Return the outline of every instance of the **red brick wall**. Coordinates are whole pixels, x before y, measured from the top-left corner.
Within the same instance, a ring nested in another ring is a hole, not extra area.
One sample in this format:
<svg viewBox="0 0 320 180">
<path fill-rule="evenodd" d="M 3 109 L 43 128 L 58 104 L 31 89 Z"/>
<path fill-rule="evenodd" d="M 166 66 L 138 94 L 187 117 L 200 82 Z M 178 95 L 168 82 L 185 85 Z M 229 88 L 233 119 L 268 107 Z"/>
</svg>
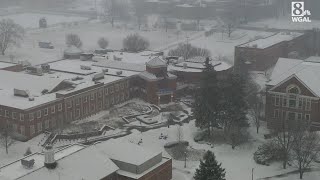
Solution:
<svg viewBox="0 0 320 180">
<path fill-rule="evenodd" d="M 302 113 L 302 115 L 303 119 L 305 114 L 310 114 L 310 119 L 314 121 L 315 122 L 320 122 L 320 101 L 312 100 L 311 103 L 311 111 L 306 110 L 303 105 L 303 109 L 284 107 L 282 106 L 283 100 L 284 99 L 280 98 L 280 104 L 279 106 L 275 106 L 275 100 L 274 95 L 270 93 L 272 92 L 267 92 L 266 99 L 266 105 L 265 114 L 268 125 L 268 128 L 273 129 L 281 129 L 282 125 L 282 119 L 283 121 L 282 113 L 283 111 L 288 112 Z M 297 85 L 300 89 L 301 91 L 301 95 L 307 96 L 311 98 L 315 96 L 295 78 L 292 78 L 278 87 L 273 90 L 274 92 L 278 92 L 285 93 L 286 91 L 287 86 L 293 84 Z M 274 110 L 279 110 L 280 116 L 281 117 L 275 118 L 274 115 Z"/>
</svg>

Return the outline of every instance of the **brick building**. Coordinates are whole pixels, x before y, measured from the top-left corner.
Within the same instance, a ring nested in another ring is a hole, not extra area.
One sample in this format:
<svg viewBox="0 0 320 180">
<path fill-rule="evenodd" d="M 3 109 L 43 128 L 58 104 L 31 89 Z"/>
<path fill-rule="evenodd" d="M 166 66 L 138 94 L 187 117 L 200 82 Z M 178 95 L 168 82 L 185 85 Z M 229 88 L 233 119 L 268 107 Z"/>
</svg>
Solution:
<svg viewBox="0 0 320 180">
<path fill-rule="evenodd" d="M 90 146 L 86 146 L 78 144 L 71 145 L 56 151 L 47 147 L 43 153 L 35 153 L 13 162 L 4 166 L 0 167 L 0 179 L 13 180 L 19 179 L 20 180 L 47 179 L 45 180 L 77 180 L 81 179 L 100 180 L 145 180 L 149 179 L 156 180 L 172 180 L 172 159 L 162 156 L 162 152 L 157 152 L 147 149 L 135 144 L 127 142 L 121 142 L 118 140 L 108 140 L 108 141 L 97 143 Z M 50 166 L 50 164 L 54 164 L 54 166 Z"/>
<path fill-rule="evenodd" d="M 140 97 L 151 103 L 157 104 L 170 102 L 174 100 L 176 84 L 175 81 L 176 77 L 166 72 L 166 64 L 157 64 L 153 67 L 152 63 L 163 62 L 160 58 L 155 59 L 151 56 L 145 56 L 145 60 L 151 62 L 147 64 L 147 72 L 145 64 L 139 64 L 115 61 L 104 57 L 91 60 L 82 61 L 78 59 L 68 60 L 63 60 L 49 63 L 51 71 L 35 75 L 29 71 L 16 72 L 0 70 L 0 81 L 5 83 L 0 83 L 0 130 L 6 127 L 10 128 L 15 136 L 24 140 L 29 139 L 47 130 L 64 127 L 64 125 L 73 121 L 83 119 L 115 105 L 126 101 L 132 98 Z M 136 90 L 146 89 L 146 93 L 141 96 L 136 96 Z M 140 78 L 147 73 L 153 76 L 149 79 Z"/>
<path fill-rule="evenodd" d="M 171 73 L 167 72 L 167 65 L 165 61 L 159 58 L 155 58 L 150 61 L 146 63 L 146 71 L 143 72 L 139 74 L 140 79 L 141 80 L 136 83 L 140 85 L 140 94 L 143 99 L 154 104 L 160 104 L 172 102 L 174 101 L 176 88 L 176 81 L 177 77 Z"/>
<path fill-rule="evenodd" d="M 284 58 L 279 59 L 272 73 L 270 80 L 267 84 L 265 117 L 268 123 L 268 127 L 272 129 L 281 129 L 283 122 L 288 121 L 289 124 L 290 121 L 301 120 L 310 121 L 313 129 L 320 129 L 320 85 L 319 77 L 320 75 L 320 57 L 310 57 L 305 60 L 290 59 Z"/>
<path fill-rule="evenodd" d="M 270 36 L 252 41 L 239 45 L 235 47 L 235 70 L 241 72 L 250 70 L 257 71 L 265 71 L 274 66 L 280 57 L 287 58 L 291 52 L 297 52 L 299 56 L 305 57 L 310 54 L 307 50 L 308 40 L 309 36 L 299 33 L 277 33 Z"/>
</svg>

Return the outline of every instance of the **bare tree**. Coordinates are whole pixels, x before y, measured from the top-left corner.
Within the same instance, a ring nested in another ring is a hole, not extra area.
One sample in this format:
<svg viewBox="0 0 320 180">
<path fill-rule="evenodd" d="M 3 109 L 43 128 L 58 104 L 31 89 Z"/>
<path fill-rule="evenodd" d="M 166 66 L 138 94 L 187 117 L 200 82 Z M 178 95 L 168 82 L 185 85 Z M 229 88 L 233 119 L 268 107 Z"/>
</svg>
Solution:
<svg viewBox="0 0 320 180">
<path fill-rule="evenodd" d="M 102 3 L 102 7 L 104 11 L 104 14 L 105 16 L 110 18 L 110 22 L 112 26 L 113 28 L 114 26 L 114 22 L 116 18 L 122 19 L 126 19 L 130 17 L 129 10 L 129 8 L 125 2 L 120 0 L 103 0 Z"/>
<path fill-rule="evenodd" d="M 312 163 L 316 161 L 318 157 L 319 153 L 319 142 L 320 144 L 319 136 L 315 133 L 317 132 L 310 132 L 308 123 L 304 121 L 298 121 L 296 127 L 296 129 L 294 133 L 294 138 L 292 150 L 292 157 L 293 161 L 298 168 L 300 177 L 301 180 L 303 177 L 304 172 L 311 167 Z"/>
<path fill-rule="evenodd" d="M 69 33 L 71 34 L 67 34 L 66 37 L 66 44 L 69 46 L 74 46 L 78 48 L 81 48 L 82 46 L 82 42 L 80 38 L 77 34 Z"/>
<path fill-rule="evenodd" d="M 2 136 L 0 136 L 0 141 L 5 148 L 6 150 L 6 154 L 8 154 L 9 148 L 9 146 L 13 143 L 13 139 L 12 141 L 10 134 L 11 135 L 10 133 L 12 132 L 10 126 L 6 125 L 5 126 L 2 130 Z"/>
<path fill-rule="evenodd" d="M 107 38 L 102 37 L 97 41 L 99 42 L 97 42 L 100 48 L 105 49 L 106 49 L 106 48 L 109 44 L 109 42 Z"/>
<path fill-rule="evenodd" d="M 170 50 L 168 54 L 170 56 L 175 56 L 184 57 L 182 58 L 187 59 L 198 56 L 206 57 L 210 56 L 210 51 L 206 49 L 202 48 L 195 47 L 188 43 L 180 43 L 176 49 L 174 49 Z"/>
<path fill-rule="evenodd" d="M 259 91 L 259 85 L 254 82 L 253 78 L 249 75 L 247 77 L 248 80 L 246 84 L 247 84 L 247 94 L 248 94 L 246 98 L 249 106 L 249 112 L 252 117 L 254 121 L 255 127 L 256 125 L 256 131 L 258 135 L 259 131 L 260 125 L 260 120 L 263 106 L 262 97 L 262 96 Z"/>
<path fill-rule="evenodd" d="M 13 45 L 19 45 L 20 41 L 22 40 L 24 35 L 24 31 L 23 27 L 13 22 L 13 20 L 9 19 L 4 19 L 0 21 L 0 50 L 2 55 L 5 55 L 5 50 L 6 52 L 7 48 Z"/>
<path fill-rule="evenodd" d="M 128 35 L 123 41 L 123 47 L 125 51 L 133 52 L 137 52 L 145 50 L 148 48 L 149 48 L 150 44 L 148 40 L 138 34 L 130 34 L 132 35 Z"/>
<path fill-rule="evenodd" d="M 282 122 L 281 131 L 280 129 L 277 133 L 277 135 L 274 140 L 275 143 L 281 151 L 281 156 L 283 163 L 283 168 L 286 169 L 287 165 L 289 160 L 290 152 L 292 149 L 293 144 L 294 140 L 294 129 L 291 124 L 290 126 L 288 123 L 288 120 L 287 120 L 283 118 L 278 120 Z"/>
</svg>

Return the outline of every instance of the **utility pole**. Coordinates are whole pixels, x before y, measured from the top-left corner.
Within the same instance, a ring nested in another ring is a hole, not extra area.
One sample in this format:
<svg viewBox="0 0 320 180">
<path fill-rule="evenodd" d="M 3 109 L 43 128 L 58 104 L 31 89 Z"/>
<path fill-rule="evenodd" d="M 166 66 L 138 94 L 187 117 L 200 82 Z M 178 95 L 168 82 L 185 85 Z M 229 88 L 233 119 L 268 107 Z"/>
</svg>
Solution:
<svg viewBox="0 0 320 180">
<path fill-rule="evenodd" d="M 184 168 L 186 168 L 187 155 L 187 154 L 186 150 L 184 153 L 185 157 L 185 161 Z"/>
<path fill-rule="evenodd" d="M 253 176 L 254 168 L 252 168 L 252 180 L 254 180 L 254 174 Z"/>
</svg>

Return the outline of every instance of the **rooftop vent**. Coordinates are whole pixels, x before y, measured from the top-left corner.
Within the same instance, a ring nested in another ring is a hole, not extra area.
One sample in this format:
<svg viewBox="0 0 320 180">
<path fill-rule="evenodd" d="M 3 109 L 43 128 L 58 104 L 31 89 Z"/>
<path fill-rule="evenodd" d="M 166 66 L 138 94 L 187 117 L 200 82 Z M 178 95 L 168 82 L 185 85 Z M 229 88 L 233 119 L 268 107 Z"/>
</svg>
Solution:
<svg viewBox="0 0 320 180">
<path fill-rule="evenodd" d="M 33 97 L 29 97 L 28 100 L 30 101 L 34 101 L 36 99 Z"/>
<path fill-rule="evenodd" d="M 95 81 L 99 80 L 104 79 L 104 74 L 102 71 L 101 73 L 95 74 L 92 79 L 94 81 Z"/>
<path fill-rule="evenodd" d="M 118 75 L 120 75 L 124 72 L 122 71 L 117 71 L 116 74 Z"/>
<path fill-rule="evenodd" d="M 80 65 L 80 68 L 83 70 L 91 70 L 91 67 L 90 66 Z"/>
<path fill-rule="evenodd" d="M 21 159 L 21 165 L 25 168 L 27 169 L 31 169 L 33 166 L 35 162 L 35 160 L 33 159 L 29 160 Z"/>
<path fill-rule="evenodd" d="M 52 146 L 51 145 L 47 145 L 45 148 L 44 153 L 45 158 L 44 163 L 45 167 L 47 167 L 49 169 L 53 169 L 55 168 L 57 164 L 54 157 L 54 151 Z"/>
<path fill-rule="evenodd" d="M 29 97 L 29 92 L 26 90 L 22 90 L 14 88 L 14 96 L 27 97 Z"/>
<path fill-rule="evenodd" d="M 257 48 L 259 46 L 257 44 L 253 44 L 252 46 L 253 48 Z"/>
<path fill-rule="evenodd" d="M 82 77 L 77 76 L 77 77 L 72 78 L 71 80 L 73 81 L 82 80 L 84 78 Z"/>
<path fill-rule="evenodd" d="M 104 74 L 105 73 L 108 72 L 108 69 L 103 69 Z"/>
</svg>

